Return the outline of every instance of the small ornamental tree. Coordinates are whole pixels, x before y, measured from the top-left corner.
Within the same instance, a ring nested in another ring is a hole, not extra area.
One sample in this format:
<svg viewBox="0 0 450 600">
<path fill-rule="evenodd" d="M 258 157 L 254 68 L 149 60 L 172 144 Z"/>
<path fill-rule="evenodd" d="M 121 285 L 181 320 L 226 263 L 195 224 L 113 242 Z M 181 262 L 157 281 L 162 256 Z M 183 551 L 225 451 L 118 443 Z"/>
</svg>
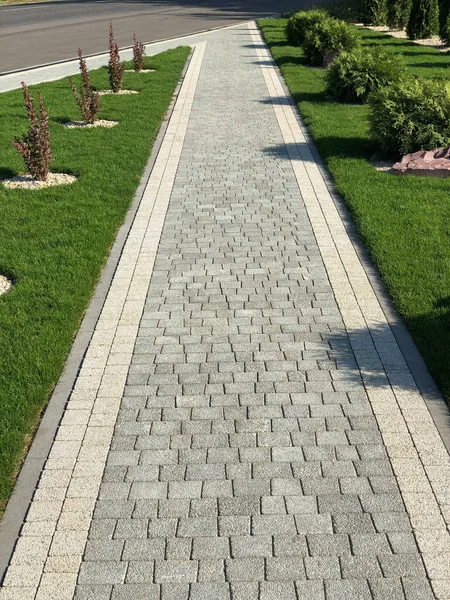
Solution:
<svg viewBox="0 0 450 600">
<path fill-rule="evenodd" d="M 386 21 L 386 0 L 363 0 L 362 5 L 362 12 L 363 20 L 364 24 L 377 26 L 381 25 L 385 25 Z"/>
<path fill-rule="evenodd" d="M 118 93 L 123 88 L 123 75 L 125 68 L 125 62 L 120 63 L 119 47 L 118 46 L 114 39 L 112 21 L 110 21 L 109 40 L 109 52 L 110 56 L 108 66 L 110 86 L 114 93 Z"/>
<path fill-rule="evenodd" d="M 143 43 L 137 40 L 135 32 L 133 35 L 133 42 L 134 40 L 133 49 L 133 56 L 134 70 L 139 73 L 144 67 L 145 48 Z"/>
<path fill-rule="evenodd" d="M 403 30 L 406 26 L 408 22 L 411 9 L 411 0 L 387 0 L 387 25 L 393 30 Z"/>
<path fill-rule="evenodd" d="M 84 120 L 86 124 L 93 124 L 98 118 L 99 108 L 99 94 L 91 88 L 86 62 L 82 55 L 82 50 L 78 47 L 78 53 L 80 64 L 80 69 L 82 76 L 82 83 L 80 89 L 78 90 L 70 76 L 69 80 L 76 102 L 80 109 Z"/>
<path fill-rule="evenodd" d="M 438 0 L 412 0 L 412 5 L 407 27 L 407 32 L 408 38 L 412 40 L 419 39 L 429 38 L 439 33 L 439 15 Z"/>
<path fill-rule="evenodd" d="M 30 125 L 27 133 L 20 138 L 14 138 L 12 144 L 23 157 L 26 166 L 31 176 L 38 181 L 46 181 L 49 170 L 49 166 L 53 160 L 50 148 L 50 134 L 48 120 L 48 116 L 41 97 L 38 93 L 39 107 L 39 116 L 37 115 L 34 104 L 34 101 L 29 92 L 26 84 L 22 81 L 22 87 L 25 105 Z"/>
</svg>

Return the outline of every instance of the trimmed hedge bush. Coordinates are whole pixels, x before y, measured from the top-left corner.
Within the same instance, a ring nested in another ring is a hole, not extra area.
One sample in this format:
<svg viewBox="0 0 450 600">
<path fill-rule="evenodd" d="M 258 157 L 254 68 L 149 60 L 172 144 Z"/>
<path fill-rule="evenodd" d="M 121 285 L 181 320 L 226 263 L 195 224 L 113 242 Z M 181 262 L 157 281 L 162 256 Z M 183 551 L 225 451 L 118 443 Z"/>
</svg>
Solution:
<svg viewBox="0 0 450 600">
<path fill-rule="evenodd" d="M 339 53 L 343 51 L 350 51 L 359 46 L 359 39 L 356 28 L 350 26 L 343 21 L 334 19 L 328 19 L 312 26 L 306 33 L 303 45 L 307 61 L 309 64 L 321 66 L 326 55 L 334 52 Z"/>
<path fill-rule="evenodd" d="M 419 39 L 429 38 L 439 33 L 439 11 L 438 0 L 412 0 L 412 5 L 407 27 L 407 32 L 408 38 L 412 40 Z"/>
<path fill-rule="evenodd" d="M 439 81 L 406 78 L 398 84 L 381 88 L 369 97 L 371 108 L 369 118 L 371 133 L 378 142 L 385 153 L 396 156 L 400 156 L 423 149 L 427 150 L 439 147 L 450 145 L 450 84 Z"/>
<path fill-rule="evenodd" d="M 317 23 L 324 21 L 330 18 L 326 11 L 322 9 L 316 9 L 318 10 L 302 11 L 293 14 L 288 20 L 286 26 L 286 36 L 290 44 L 294 46 L 301 46 L 304 40 L 306 32 L 309 28 Z"/>
<path fill-rule="evenodd" d="M 406 26 L 408 22 L 411 9 L 411 0 L 387 0 L 387 25 L 393 30 L 403 30 Z"/>
<path fill-rule="evenodd" d="M 356 49 L 351 52 L 343 52 L 334 60 L 327 73 L 327 92 L 341 102 L 366 103 L 370 93 L 386 85 L 391 85 L 400 81 L 406 70 L 404 64 L 397 55 L 388 53 L 378 49 L 371 51 L 364 49 Z"/>
</svg>

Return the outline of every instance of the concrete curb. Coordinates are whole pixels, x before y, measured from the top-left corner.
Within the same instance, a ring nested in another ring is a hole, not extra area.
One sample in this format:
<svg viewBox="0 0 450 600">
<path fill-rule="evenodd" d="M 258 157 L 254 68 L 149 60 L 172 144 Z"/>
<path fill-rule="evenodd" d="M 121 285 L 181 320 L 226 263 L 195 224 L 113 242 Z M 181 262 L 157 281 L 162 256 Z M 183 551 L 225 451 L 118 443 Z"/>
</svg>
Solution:
<svg viewBox="0 0 450 600">
<path fill-rule="evenodd" d="M 18 477 L 13 491 L 0 524 L 0 585 L 1 585 L 41 473 L 55 437 L 56 432 L 90 341 L 103 306 L 123 249 L 142 199 L 143 194 L 157 157 L 176 101 L 192 57 L 192 50 L 187 60 L 152 149 L 151 153 L 132 203 L 119 230 L 96 288 L 76 336 L 62 373 L 48 403 Z"/>
<path fill-rule="evenodd" d="M 388 293 L 385 285 L 358 233 L 356 226 L 344 201 L 336 191 L 333 181 L 308 130 L 308 142 L 311 146 L 312 152 L 349 237 L 394 335 L 400 349 L 422 395 L 438 431 L 447 450 L 450 454 L 450 412 L 420 353 L 400 315 L 394 305 Z M 278 66 L 275 66 L 285 93 L 291 97 L 290 91 Z M 294 114 L 301 124 L 297 104 L 293 102 L 295 109 Z"/>
</svg>

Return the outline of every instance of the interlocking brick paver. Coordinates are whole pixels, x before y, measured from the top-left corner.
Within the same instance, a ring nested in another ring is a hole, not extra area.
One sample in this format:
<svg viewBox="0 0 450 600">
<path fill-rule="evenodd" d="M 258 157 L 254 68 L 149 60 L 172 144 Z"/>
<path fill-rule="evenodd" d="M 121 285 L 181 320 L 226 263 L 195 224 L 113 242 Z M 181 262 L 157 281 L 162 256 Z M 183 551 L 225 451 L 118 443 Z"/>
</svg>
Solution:
<svg viewBox="0 0 450 600">
<path fill-rule="evenodd" d="M 159 154 L 167 162 L 153 170 L 163 173 L 145 194 L 166 199 L 150 209 L 143 200 L 147 216 L 138 221 L 134 231 L 146 230 L 152 209 L 160 229 L 133 242 L 137 258 L 119 263 L 118 272 L 137 270 L 123 286 L 139 285 L 141 304 L 132 293 L 116 326 L 111 320 L 111 308 L 122 308 L 124 293 L 108 301 L 63 420 L 4 583 L 0 598 L 49 598 L 60 576 L 69 598 L 84 599 L 209 600 L 319 600 L 448 599 L 449 538 L 445 525 L 449 460 L 383 314 L 343 226 L 302 124 L 296 117 L 254 24 L 216 33 L 194 55 L 181 96 L 184 109 L 174 112 L 173 125 Z M 93 404 L 85 399 L 98 378 Z M 109 376 L 103 381 L 99 364 Z"/>
</svg>

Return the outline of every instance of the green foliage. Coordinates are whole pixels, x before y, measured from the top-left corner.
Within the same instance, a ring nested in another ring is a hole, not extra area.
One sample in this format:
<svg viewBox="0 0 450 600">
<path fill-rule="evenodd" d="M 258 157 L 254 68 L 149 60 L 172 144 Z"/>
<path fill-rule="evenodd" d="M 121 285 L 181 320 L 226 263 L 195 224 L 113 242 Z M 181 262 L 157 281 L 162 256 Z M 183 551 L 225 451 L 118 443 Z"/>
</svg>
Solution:
<svg viewBox="0 0 450 600">
<path fill-rule="evenodd" d="M 439 13 L 438 0 L 412 0 L 411 10 L 407 26 L 407 32 L 408 38 L 412 40 L 419 39 L 429 38 L 439 33 Z"/>
<path fill-rule="evenodd" d="M 403 79 L 399 84 L 380 89 L 369 97 L 371 109 L 369 118 L 371 133 L 385 153 L 398 156 L 423 149 L 427 150 L 443 146 L 450 145 L 450 83 L 412 78 Z"/>
<path fill-rule="evenodd" d="M 363 20 L 363 16 L 361 4 L 361 0 L 339 0 L 336 2 L 329 2 L 323 7 L 331 17 L 343 20 L 350 23 L 358 23 Z"/>
<path fill-rule="evenodd" d="M 303 45 L 307 61 L 309 64 L 321 66 L 326 55 L 335 52 L 350 51 L 358 47 L 359 41 L 358 35 L 356 29 L 343 21 L 334 19 L 328 19 L 312 26 L 306 33 Z"/>
<path fill-rule="evenodd" d="M 363 0 L 362 5 L 362 14 L 364 24 L 379 25 L 385 25 L 386 21 L 386 0 Z"/>
<path fill-rule="evenodd" d="M 450 45 L 450 0 L 441 0 L 439 7 L 440 29 L 440 36 L 442 40 L 445 44 Z"/>
<path fill-rule="evenodd" d="M 406 26 L 408 22 L 411 9 L 411 4 L 412 0 L 387 0 L 387 25 L 393 30 L 403 30 Z"/>
<path fill-rule="evenodd" d="M 354 103 L 363 103 L 367 102 L 369 94 L 383 86 L 399 82 L 406 70 L 404 64 L 399 57 L 379 49 L 369 50 L 359 48 L 349 52 L 342 52 L 334 61 L 327 72 L 326 76 L 328 93 L 340 101 Z"/>
<path fill-rule="evenodd" d="M 286 36 L 290 44 L 294 46 L 299 46 L 303 43 L 307 30 L 317 23 L 324 21 L 330 18 L 326 11 L 322 9 L 316 9 L 318 10 L 302 11 L 293 14 L 288 20 L 286 26 Z"/>
</svg>

